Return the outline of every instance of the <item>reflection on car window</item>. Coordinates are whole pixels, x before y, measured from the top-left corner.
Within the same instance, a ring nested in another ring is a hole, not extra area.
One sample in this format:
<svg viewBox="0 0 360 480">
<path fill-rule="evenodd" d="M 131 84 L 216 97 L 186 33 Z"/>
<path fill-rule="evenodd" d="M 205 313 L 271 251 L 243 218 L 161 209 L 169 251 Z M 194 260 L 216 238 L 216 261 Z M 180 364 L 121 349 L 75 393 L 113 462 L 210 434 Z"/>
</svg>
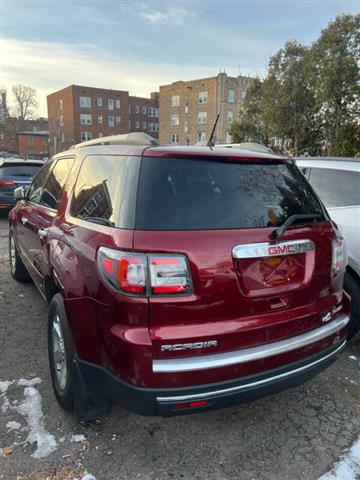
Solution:
<svg viewBox="0 0 360 480">
<path fill-rule="evenodd" d="M 59 159 L 54 167 L 50 173 L 45 185 L 42 195 L 41 199 L 40 204 L 53 209 L 57 209 L 59 204 L 63 188 L 66 182 L 70 172 L 73 162 L 73 158 L 67 158 L 63 159 Z"/>
<path fill-rule="evenodd" d="M 355 172 L 338 170 L 321 168 L 311 168 L 310 182 L 321 198 L 327 208 L 356 205 L 360 205 L 360 172 Z"/>
<path fill-rule="evenodd" d="M 84 159 L 75 187 L 71 211 L 73 215 L 82 219 L 115 226 L 121 228 L 133 228 L 135 213 L 136 190 L 140 161 L 140 157 L 110 156 L 89 156 Z"/>
<path fill-rule="evenodd" d="M 42 167 L 40 171 L 35 178 L 30 187 L 27 196 L 27 200 L 33 203 L 39 204 L 43 190 L 44 184 L 49 172 L 53 165 L 53 162 L 49 162 Z"/>
</svg>

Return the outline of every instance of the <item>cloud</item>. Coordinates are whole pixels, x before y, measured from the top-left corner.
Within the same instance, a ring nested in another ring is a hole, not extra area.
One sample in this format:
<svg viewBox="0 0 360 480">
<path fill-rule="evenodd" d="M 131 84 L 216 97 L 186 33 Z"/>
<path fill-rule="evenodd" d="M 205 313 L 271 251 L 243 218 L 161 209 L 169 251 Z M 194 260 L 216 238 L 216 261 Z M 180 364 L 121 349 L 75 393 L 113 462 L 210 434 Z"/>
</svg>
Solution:
<svg viewBox="0 0 360 480">
<path fill-rule="evenodd" d="M 141 17 L 150 22 L 156 24 L 161 23 L 171 25 L 182 26 L 185 22 L 188 19 L 196 16 L 195 13 L 191 12 L 184 7 L 170 6 L 164 11 L 156 11 L 152 10 L 150 6 L 146 4 L 142 4 L 142 11 L 139 13 Z"/>
<path fill-rule="evenodd" d="M 156 63 L 141 61 L 134 61 L 111 54 L 91 44 L 73 44 L 23 41 L 8 38 L 0 41 L 0 49 L 2 53 L 0 59 L 0 84 L 8 89 L 11 105 L 11 85 L 22 83 L 31 86 L 37 90 L 39 103 L 39 113 L 43 116 L 47 116 L 46 96 L 51 93 L 71 84 L 126 90 L 132 95 L 143 96 L 149 96 L 150 92 L 158 90 L 159 86 L 180 80 L 186 80 L 215 75 L 219 72 L 211 66 L 187 66 L 168 63 Z"/>
</svg>

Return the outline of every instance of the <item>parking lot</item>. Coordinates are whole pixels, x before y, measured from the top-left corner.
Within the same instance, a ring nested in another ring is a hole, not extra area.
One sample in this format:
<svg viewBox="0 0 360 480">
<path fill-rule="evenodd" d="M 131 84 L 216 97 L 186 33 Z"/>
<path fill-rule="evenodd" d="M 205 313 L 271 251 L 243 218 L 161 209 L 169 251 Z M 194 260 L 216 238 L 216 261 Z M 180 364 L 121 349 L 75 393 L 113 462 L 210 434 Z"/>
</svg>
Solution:
<svg viewBox="0 0 360 480">
<path fill-rule="evenodd" d="M 276 480 L 317 479 L 334 468 L 342 457 L 347 454 L 360 435 L 360 339 L 351 343 L 336 364 L 305 385 L 250 404 L 212 412 L 171 418 L 141 417 L 114 406 L 111 415 L 89 425 L 77 424 L 73 417 L 58 406 L 52 391 L 48 369 L 46 337 L 47 306 L 33 284 L 18 284 L 10 278 L 7 259 L 7 241 L 8 231 L 6 218 L 3 214 L 0 219 L 0 473 L 0 479 L 82 479 L 85 473 L 92 474 L 97 480 L 150 479 L 257 479 Z M 348 479 L 358 478 L 356 473 Z"/>
</svg>

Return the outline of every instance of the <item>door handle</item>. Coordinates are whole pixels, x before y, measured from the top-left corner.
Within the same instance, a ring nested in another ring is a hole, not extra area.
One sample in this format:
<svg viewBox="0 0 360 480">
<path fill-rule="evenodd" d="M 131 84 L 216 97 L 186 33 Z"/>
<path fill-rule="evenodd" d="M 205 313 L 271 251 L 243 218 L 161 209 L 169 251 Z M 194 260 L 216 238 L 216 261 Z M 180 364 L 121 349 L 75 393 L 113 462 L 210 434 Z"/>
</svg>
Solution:
<svg viewBox="0 0 360 480">
<path fill-rule="evenodd" d="M 24 225 L 28 223 L 28 219 L 24 217 L 21 218 L 21 223 Z"/>
<path fill-rule="evenodd" d="M 37 233 L 40 238 L 42 239 L 46 238 L 48 234 L 47 230 L 39 229 L 38 229 Z"/>
</svg>

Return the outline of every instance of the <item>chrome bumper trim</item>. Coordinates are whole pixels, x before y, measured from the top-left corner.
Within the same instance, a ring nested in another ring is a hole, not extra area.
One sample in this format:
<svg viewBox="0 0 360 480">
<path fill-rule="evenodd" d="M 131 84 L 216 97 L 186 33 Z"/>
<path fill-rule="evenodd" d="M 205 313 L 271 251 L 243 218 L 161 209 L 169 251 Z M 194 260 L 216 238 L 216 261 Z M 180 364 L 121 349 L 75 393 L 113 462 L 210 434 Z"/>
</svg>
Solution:
<svg viewBox="0 0 360 480">
<path fill-rule="evenodd" d="M 350 317 L 345 314 L 341 314 L 334 320 L 320 327 L 291 338 L 271 343 L 224 353 L 197 356 L 168 359 L 157 359 L 153 360 L 153 372 L 160 373 L 181 372 L 201 370 L 224 367 L 259 360 L 284 353 L 304 347 L 328 337 L 336 333 L 342 329 L 348 324 Z"/>
<path fill-rule="evenodd" d="M 323 362 L 340 353 L 345 348 L 347 341 L 345 340 L 342 344 L 333 351 L 321 358 L 308 364 L 290 371 L 286 372 L 254 382 L 219 390 L 215 390 L 191 395 L 161 397 L 157 397 L 157 402 L 162 403 L 172 402 L 195 401 L 205 398 L 210 399 L 215 396 L 231 393 L 237 393 L 250 388 L 255 388 L 259 386 L 262 386 L 275 381 L 280 380 L 305 371 Z"/>
</svg>

